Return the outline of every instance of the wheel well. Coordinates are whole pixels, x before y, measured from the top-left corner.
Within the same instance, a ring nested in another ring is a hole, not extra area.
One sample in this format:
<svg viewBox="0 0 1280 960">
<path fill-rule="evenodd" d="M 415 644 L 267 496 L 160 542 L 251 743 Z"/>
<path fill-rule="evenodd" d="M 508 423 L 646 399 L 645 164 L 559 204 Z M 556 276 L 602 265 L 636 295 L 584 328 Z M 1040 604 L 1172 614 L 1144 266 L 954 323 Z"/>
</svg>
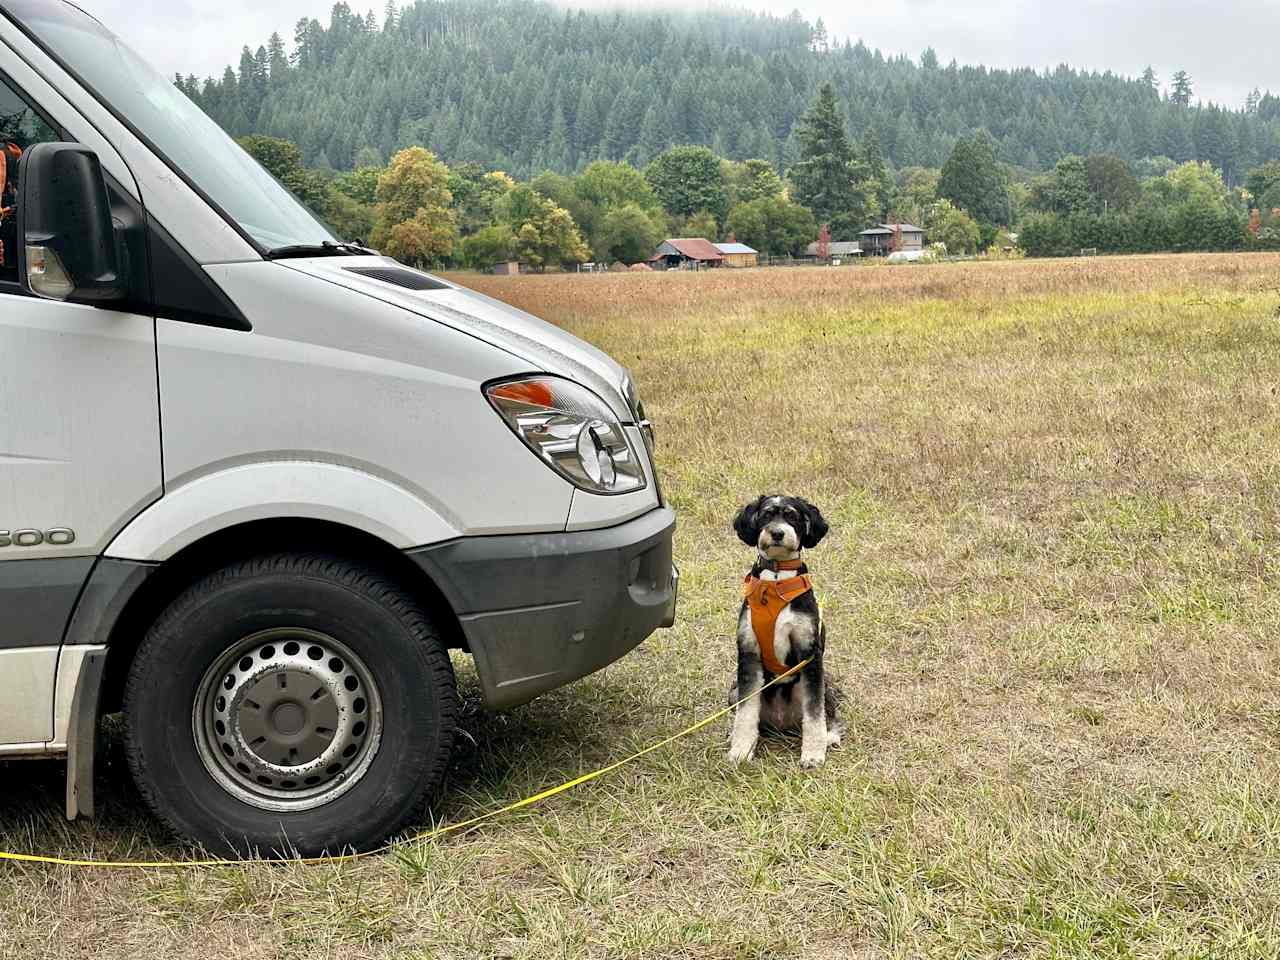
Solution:
<svg viewBox="0 0 1280 960">
<path fill-rule="evenodd" d="M 234 526 L 210 535 L 190 545 L 163 563 L 130 600 L 110 633 L 102 694 L 102 712 L 111 713 L 120 709 L 125 681 L 134 657 L 152 623 L 190 584 L 230 563 L 263 554 L 317 551 L 369 564 L 399 583 L 436 617 L 436 624 L 448 647 L 466 649 L 465 636 L 449 602 L 431 578 L 399 550 L 368 533 L 327 521 L 304 519 L 268 519 Z"/>
</svg>

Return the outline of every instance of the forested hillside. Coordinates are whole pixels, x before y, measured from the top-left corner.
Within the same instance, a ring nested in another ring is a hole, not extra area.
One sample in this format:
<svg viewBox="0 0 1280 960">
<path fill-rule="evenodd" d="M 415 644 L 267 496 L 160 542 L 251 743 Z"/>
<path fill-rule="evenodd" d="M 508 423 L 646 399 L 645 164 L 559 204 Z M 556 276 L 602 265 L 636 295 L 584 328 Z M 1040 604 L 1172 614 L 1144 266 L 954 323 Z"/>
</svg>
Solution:
<svg viewBox="0 0 1280 960">
<path fill-rule="evenodd" d="M 644 165 L 673 143 L 705 144 L 728 159 L 761 158 L 786 171 L 800 154 L 794 126 L 824 81 L 834 84 L 856 137 L 872 129 L 893 166 L 941 167 L 959 139 L 981 128 L 991 133 L 999 161 L 1033 170 L 1049 169 L 1065 155 L 1114 154 L 1130 162 L 1149 157 L 1210 161 L 1231 185 L 1280 152 L 1280 96 L 1258 95 L 1238 111 L 1190 104 L 1188 87 L 1163 96 L 1153 75 L 1138 79 L 1059 68 L 1051 73 L 942 65 L 929 50 L 917 60 L 885 56 L 863 45 L 828 44 L 824 31 L 795 14 L 785 19 L 736 11 L 573 13 L 535 0 L 419 0 L 401 11 L 390 3 L 380 17 L 335 4 L 328 27 L 313 19 L 298 22 L 291 50 L 278 34 L 254 52 L 246 45 L 237 70 L 229 66 L 220 80 L 179 79 L 179 85 L 233 135 L 265 134 L 295 141 L 312 167 L 343 169 L 384 163 L 402 146 L 424 144 L 450 164 L 469 161 L 523 178 L 544 169 L 571 173 L 600 158 Z"/>
</svg>

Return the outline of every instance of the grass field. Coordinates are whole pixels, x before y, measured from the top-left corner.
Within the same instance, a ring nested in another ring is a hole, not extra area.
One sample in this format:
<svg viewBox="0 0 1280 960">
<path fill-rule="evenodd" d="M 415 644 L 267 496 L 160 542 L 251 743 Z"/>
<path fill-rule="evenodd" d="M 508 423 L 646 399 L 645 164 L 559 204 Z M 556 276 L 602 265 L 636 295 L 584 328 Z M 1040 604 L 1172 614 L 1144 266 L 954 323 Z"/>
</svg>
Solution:
<svg viewBox="0 0 1280 960">
<path fill-rule="evenodd" d="M 0 867 L 0 957 L 455 958 L 1280 957 L 1280 324 L 1280 255 L 1180 257 L 579 277 L 461 278 L 464 282 L 546 316 L 613 353 L 633 370 L 658 431 L 665 488 L 680 513 L 677 553 L 684 575 L 679 623 L 609 670 L 500 718 L 472 712 L 437 818 L 457 820 L 557 782 L 668 734 L 721 704 L 733 670 L 732 628 L 748 554 L 728 528 L 737 505 L 761 491 L 797 492 L 822 505 L 834 532 L 810 557 L 829 622 L 829 664 L 848 696 L 846 742 L 819 771 L 800 770 L 797 742 L 766 741 L 756 762 L 736 770 L 723 761 L 728 721 L 580 790 L 457 837 L 409 845 L 393 856 L 336 867 L 248 866 L 172 875 Z M 181 855 L 145 816 L 115 744 L 101 773 L 99 821 L 67 825 L 59 819 L 61 767 L 43 763 L 0 765 L 0 840 L 6 848 L 88 855 Z"/>
</svg>

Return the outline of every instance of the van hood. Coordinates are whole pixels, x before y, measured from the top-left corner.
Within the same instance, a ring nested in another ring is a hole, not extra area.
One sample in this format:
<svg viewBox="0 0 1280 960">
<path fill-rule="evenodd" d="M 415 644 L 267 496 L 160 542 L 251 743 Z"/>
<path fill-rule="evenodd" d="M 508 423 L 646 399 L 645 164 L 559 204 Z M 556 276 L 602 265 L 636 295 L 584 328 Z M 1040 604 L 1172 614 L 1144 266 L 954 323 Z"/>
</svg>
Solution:
<svg viewBox="0 0 1280 960">
<path fill-rule="evenodd" d="M 611 407 L 622 423 L 632 423 L 636 418 L 625 397 L 628 372 L 607 354 L 552 324 L 499 301 L 440 278 L 404 266 L 388 258 L 370 256 L 279 260 L 277 264 L 364 294 L 490 343 L 529 363 L 531 371 L 562 375 L 592 389 Z M 399 284 L 405 283 L 425 289 L 411 289 Z"/>
</svg>

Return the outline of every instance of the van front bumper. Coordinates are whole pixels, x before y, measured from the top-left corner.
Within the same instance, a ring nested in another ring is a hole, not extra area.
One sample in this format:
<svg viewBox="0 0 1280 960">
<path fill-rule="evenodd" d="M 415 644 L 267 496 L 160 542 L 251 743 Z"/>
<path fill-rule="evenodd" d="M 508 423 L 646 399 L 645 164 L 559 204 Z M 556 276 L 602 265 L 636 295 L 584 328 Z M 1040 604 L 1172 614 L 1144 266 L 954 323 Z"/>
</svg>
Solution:
<svg viewBox="0 0 1280 960">
<path fill-rule="evenodd" d="M 674 623 L 678 576 L 671 558 L 675 516 L 669 508 L 663 506 L 641 517 L 608 529 L 558 533 L 465 538 L 410 551 L 406 554 L 439 586 L 458 618 L 475 661 L 486 704 L 495 710 L 512 707 L 598 670 L 625 655 L 657 629 Z"/>
</svg>

